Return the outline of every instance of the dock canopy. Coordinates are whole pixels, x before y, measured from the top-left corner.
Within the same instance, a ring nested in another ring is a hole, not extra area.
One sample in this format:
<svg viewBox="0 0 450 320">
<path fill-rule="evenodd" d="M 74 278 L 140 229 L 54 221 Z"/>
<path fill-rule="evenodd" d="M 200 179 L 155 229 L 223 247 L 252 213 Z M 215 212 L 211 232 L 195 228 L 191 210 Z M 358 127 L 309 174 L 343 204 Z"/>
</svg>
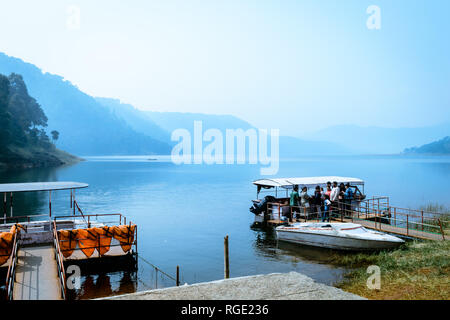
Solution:
<svg viewBox="0 0 450 320">
<path fill-rule="evenodd" d="M 258 191 L 261 187 L 267 189 L 277 187 L 281 187 L 286 189 L 290 189 L 297 184 L 300 188 L 305 187 L 312 187 L 319 186 L 323 187 L 326 186 L 327 182 L 331 182 L 344 183 L 344 184 L 349 183 L 352 185 L 364 185 L 364 181 L 360 179 L 356 178 L 347 177 L 329 176 L 324 176 L 320 177 L 301 177 L 285 178 L 267 179 L 263 179 L 257 180 L 252 183 L 258 186 Z"/>
<path fill-rule="evenodd" d="M 79 189 L 88 187 L 89 185 L 85 183 L 73 182 L 34 182 L 32 183 L 20 183 L 4 184 L 0 184 L 0 193 L 26 192 L 47 191 L 64 190 Z"/>
</svg>

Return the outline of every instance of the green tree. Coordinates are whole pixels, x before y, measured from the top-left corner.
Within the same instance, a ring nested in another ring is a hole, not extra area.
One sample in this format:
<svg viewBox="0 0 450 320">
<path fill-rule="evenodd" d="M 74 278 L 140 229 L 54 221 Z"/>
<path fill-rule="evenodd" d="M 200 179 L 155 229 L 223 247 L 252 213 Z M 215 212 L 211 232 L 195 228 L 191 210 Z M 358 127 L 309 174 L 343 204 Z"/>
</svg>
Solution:
<svg viewBox="0 0 450 320">
<path fill-rule="evenodd" d="M 44 129 L 47 125 L 48 119 L 40 106 L 35 99 L 29 96 L 27 88 L 21 75 L 13 73 L 8 77 L 0 74 L 0 145 L 2 148 L 1 153 L 6 154 L 9 146 L 26 147 L 31 147 L 36 146 L 47 148 L 53 147 Z"/>
<path fill-rule="evenodd" d="M 59 137 L 60 133 L 58 131 L 54 130 L 52 132 L 51 130 L 52 139 L 54 143 L 59 139 Z"/>
</svg>

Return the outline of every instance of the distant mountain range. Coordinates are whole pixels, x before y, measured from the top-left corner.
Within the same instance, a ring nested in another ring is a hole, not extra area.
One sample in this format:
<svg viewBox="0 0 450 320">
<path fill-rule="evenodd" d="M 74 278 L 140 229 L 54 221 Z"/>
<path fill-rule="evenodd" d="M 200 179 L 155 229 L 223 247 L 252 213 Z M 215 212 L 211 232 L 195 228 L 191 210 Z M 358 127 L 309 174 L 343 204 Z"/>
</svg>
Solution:
<svg viewBox="0 0 450 320">
<path fill-rule="evenodd" d="M 380 154 L 400 154 L 407 146 L 421 145 L 432 142 L 450 134 L 450 123 L 444 123 L 439 125 L 415 128 L 392 128 L 370 127 L 364 127 L 353 125 L 345 125 L 335 126 L 324 129 L 312 134 L 302 136 L 304 139 L 311 140 L 332 142 L 341 145 L 346 148 L 355 153 Z"/>
<path fill-rule="evenodd" d="M 217 129 L 221 131 L 224 137 L 227 129 L 240 129 L 244 130 L 257 129 L 247 122 L 232 115 L 222 115 L 191 113 L 169 112 L 142 111 L 133 107 L 132 105 L 122 103 L 117 99 L 96 98 L 102 105 L 108 108 L 116 115 L 125 121 L 132 128 L 138 132 L 149 135 L 167 142 L 169 144 L 173 145 L 177 142 L 170 141 L 170 133 L 179 128 L 188 130 L 193 137 L 194 125 L 194 121 L 201 121 L 203 132 L 209 129 Z M 313 142 L 291 137 L 282 136 L 280 139 L 280 157 L 298 157 L 306 155 L 341 154 L 347 154 L 350 150 L 336 144 L 327 142 Z"/>
<path fill-rule="evenodd" d="M 408 148 L 404 150 L 404 153 L 409 154 L 429 154 L 446 155 L 450 154 L 450 136 L 447 136 L 442 139 L 434 142 L 417 147 Z"/>
<path fill-rule="evenodd" d="M 68 152 L 79 155 L 115 155 L 138 154 L 168 154 L 171 149 L 168 143 L 156 139 L 148 135 L 133 130 L 126 121 L 115 114 L 92 97 L 82 92 L 78 88 L 59 76 L 45 73 L 35 66 L 4 54 L 0 52 L 0 72 L 7 75 L 14 72 L 22 75 L 31 95 L 38 101 L 48 118 L 48 127 L 59 131 L 60 135 L 57 147 Z"/>
<path fill-rule="evenodd" d="M 254 127 L 247 122 L 231 115 L 221 115 L 169 112 L 142 111 L 129 104 L 123 103 L 119 100 L 107 98 L 95 98 L 84 93 L 68 81 L 59 76 L 42 72 L 38 67 L 13 57 L 0 53 L 0 72 L 7 75 L 14 72 L 22 75 L 31 95 L 41 106 L 48 118 L 48 127 L 59 131 L 60 135 L 57 147 L 68 152 L 82 156 L 95 155 L 121 155 L 170 154 L 174 143 L 170 138 L 173 130 L 183 128 L 193 132 L 193 124 L 196 119 L 202 121 L 204 130 L 215 128 L 221 130 L 225 136 L 225 129 L 249 129 Z M 335 126 L 301 137 L 280 137 L 280 157 L 297 157 L 306 155 L 343 154 L 361 154 L 400 153 L 408 146 L 425 144 L 450 134 L 450 123 L 437 126 L 418 128 L 388 128 L 349 126 Z"/>
</svg>

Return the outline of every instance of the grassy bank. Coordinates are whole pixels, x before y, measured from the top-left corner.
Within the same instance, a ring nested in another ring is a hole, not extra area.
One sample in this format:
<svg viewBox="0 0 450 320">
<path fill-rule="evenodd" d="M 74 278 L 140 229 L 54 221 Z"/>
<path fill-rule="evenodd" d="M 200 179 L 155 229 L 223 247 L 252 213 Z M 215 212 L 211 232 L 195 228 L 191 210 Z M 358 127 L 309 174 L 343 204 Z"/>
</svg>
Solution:
<svg viewBox="0 0 450 320">
<path fill-rule="evenodd" d="M 346 291 L 371 299 L 397 299 L 401 300 L 422 299 L 450 300 L 450 241 L 412 241 L 395 250 L 372 253 L 367 253 L 336 255 L 335 259 L 337 263 L 354 269 L 346 275 L 345 280 L 336 285 Z M 369 275 L 366 271 L 369 265 L 376 265 L 380 267 L 381 273 L 381 288 L 377 290 L 369 289 L 366 284 Z"/>
</svg>

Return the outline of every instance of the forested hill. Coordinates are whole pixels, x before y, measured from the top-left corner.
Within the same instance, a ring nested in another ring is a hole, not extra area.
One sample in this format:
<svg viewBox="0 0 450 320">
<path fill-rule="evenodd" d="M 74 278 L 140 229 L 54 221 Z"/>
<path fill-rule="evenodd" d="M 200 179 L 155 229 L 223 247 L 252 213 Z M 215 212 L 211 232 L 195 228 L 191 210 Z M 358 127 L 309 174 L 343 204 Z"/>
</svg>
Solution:
<svg viewBox="0 0 450 320">
<path fill-rule="evenodd" d="M 44 112 L 41 107 L 34 98 L 30 97 L 26 86 L 21 75 L 13 73 L 7 77 L 0 73 L 0 167 L 20 167 L 53 166 L 60 165 L 78 160 L 77 158 L 57 149 L 48 136 L 45 130 L 48 120 Z M 57 139 L 59 134 L 57 131 L 52 131 L 52 138 Z"/>
<path fill-rule="evenodd" d="M 443 155 L 446 154 L 450 154 L 450 136 L 449 136 L 437 141 L 417 147 L 416 147 L 405 149 L 404 153 L 426 154 L 439 154 Z"/>
<path fill-rule="evenodd" d="M 60 76 L 46 73 L 34 65 L 13 57 L 0 53 L 0 73 L 6 74 L 15 73 L 21 74 L 31 94 L 41 106 L 48 118 L 48 126 L 60 132 L 61 136 L 57 143 L 58 147 L 66 151 L 80 156 L 97 155 L 113 155 L 170 154 L 171 148 L 166 141 L 161 141 L 155 138 L 159 133 L 154 135 L 150 132 L 142 133 L 135 130 L 117 115 L 90 96 L 80 90 L 74 85 Z"/>
</svg>

